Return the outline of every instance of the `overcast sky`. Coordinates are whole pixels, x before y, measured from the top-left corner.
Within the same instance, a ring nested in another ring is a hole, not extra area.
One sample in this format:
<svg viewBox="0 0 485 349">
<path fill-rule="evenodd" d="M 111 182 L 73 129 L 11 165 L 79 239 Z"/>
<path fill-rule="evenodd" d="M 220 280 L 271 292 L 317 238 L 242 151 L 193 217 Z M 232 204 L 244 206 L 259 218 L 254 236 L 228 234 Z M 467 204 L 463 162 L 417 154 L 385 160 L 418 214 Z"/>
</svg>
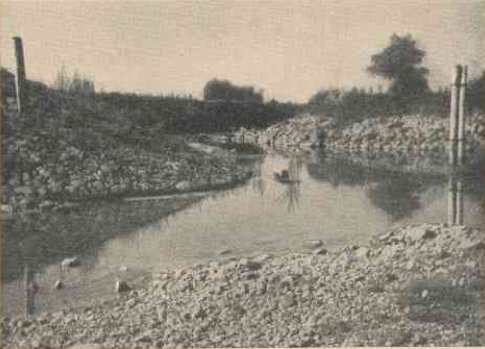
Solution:
<svg viewBox="0 0 485 349">
<path fill-rule="evenodd" d="M 98 89 L 150 93 L 190 93 L 199 98 L 205 82 L 214 77 L 227 79 L 236 84 L 253 85 L 264 90 L 265 98 L 275 98 L 279 100 L 305 101 L 320 88 L 357 86 L 364 87 L 376 86 L 382 83 L 379 79 L 371 77 L 364 71 L 372 55 L 387 45 L 392 34 L 412 34 L 428 55 L 425 64 L 430 70 L 430 82 L 433 87 L 449 83 L 451 67 L 459 62 L 469 64 L 472 76 L 484 69 L 485 49 L 485 0 L 406 0 L 268 1 L 235 0 L 231 1 L 122 1 L 0 2 L 0 63 L 11 70 L 14 66 L 14 57 L 12 36 L 19 35 L 23 37 L 28 78 L 51 83 L 63 65 L 70 71 L 77 71 L 93 79 Z"/>
</svg>

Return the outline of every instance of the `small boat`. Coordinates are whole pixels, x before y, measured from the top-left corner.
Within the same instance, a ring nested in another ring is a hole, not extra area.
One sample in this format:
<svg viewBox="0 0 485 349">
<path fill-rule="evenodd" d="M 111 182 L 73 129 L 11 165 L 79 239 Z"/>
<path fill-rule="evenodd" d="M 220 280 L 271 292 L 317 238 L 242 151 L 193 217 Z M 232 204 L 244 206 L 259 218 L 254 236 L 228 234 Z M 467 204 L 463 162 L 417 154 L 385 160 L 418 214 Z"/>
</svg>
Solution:
<svg viewBox="0 0 485 349">
<path fill-rule="evenodd" d="M 287 184 L 292 183 L 298 182 L 300 181 L 291 178 L 288 170 L 283 170 L 280 172 L 275 172 L 274 175 L 275 180 L 281 183 Z"/>
</svg>

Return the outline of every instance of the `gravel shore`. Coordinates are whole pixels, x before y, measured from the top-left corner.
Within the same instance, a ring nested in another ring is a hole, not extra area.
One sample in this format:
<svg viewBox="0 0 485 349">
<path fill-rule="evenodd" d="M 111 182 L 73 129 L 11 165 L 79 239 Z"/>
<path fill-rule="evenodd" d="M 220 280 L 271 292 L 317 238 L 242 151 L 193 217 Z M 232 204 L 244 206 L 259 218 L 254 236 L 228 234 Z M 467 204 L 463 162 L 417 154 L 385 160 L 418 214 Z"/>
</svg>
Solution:
<svg viewBox="0 0 485 349">
<path fill-rule="evenodd" d="M 485 239 L 482 231 L 462 226 L 450 227 L 444 224 L 424 224 L 399 228 L 372 239 L 367 246 L 351 246 L 338 250 L 328 250 L 318 241 L 308 242 L 299 254 L 265 255 L 251 258 L 229 259 L 154 276 L 145 287 L 120 294 L 107 301 L 87 307 L 37 316 L 2 319 L 2 348 L 89 347 L 111 348 L 118 347 L 266 347 L 331 346 L 479 346 L 485 345 L 482 288 Z"/>
</svg>

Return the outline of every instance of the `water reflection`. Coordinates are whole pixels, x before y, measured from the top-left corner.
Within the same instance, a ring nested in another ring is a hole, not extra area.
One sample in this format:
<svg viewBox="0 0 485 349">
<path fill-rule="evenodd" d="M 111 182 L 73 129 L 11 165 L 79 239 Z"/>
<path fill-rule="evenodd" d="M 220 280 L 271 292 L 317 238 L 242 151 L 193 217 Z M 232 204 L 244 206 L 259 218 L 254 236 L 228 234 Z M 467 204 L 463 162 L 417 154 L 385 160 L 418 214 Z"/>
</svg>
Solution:
<svg viewBox="0 0 485 349">
<path fill-rule="evenodd" d="M 2 310 L 10 313 L 52 310 L 109 293 L 121 266 L 126 266 L 128 270 L 155 272 L 204 262 L 220 257 L 220 251 L 229 250 L 233 257 L 287 250 L 298 250 L 305 240 L 323 239 L 328 246 L 343 246 L 349 243 L 364 243 L 372 236 L 401 224 L 447 221 L 447 195 L 454 197 L 455 221 L 467 219 L 467 224 L 483 225 L 483 209 L 479 201 L 483 195 L 483 182 L 474 178 L 457 176 L 453 185 L 446 175 L 410 174 L 374 169 L 364 163 L 357 164 L 346 158 L 316 152 L 302 156 L 273 155 L 247 158 L 241 161 L 256 174 L 247 185 L 204 197 L 191 198 L 187 197 L 129 202 L 101 202 L 70 211 L 28 217 L 7 222 L 2 237 Z M 60 269 L 60 260 L 75 255 L 82 257 L 81 267 L 66 270 Z M 287 171 L 288 180 L 284 183 L 277 180 L 273 174 Z M 65 288 L 56 291 L 53 287 L 56 280 L 64 281 Z M 36 281 L 40 286 L 39 294 L 34 293 Z M 107 285 L 102 290 L 97 288 L 102 281 Z M 459 209 L 460 197 L 465 208 Z"/>
<path fill-rule="evenodd" d="M 262 169 L 262 165 L 263 161 L 256 161 L 253 165 L 252 167 L 253 177 L 251 181 L 251 184 L 253 191 L 259 194 L 259 196 L 264 196 L 266 187 L 266 185 L 265 181 L 263 177 Z"/>
<path fill-rule="evenodd" d="M 343 185 L 348 186 L 363 186 L 367 188 L 367 194 L 372 204 L 389 214 L 392 221 L 398 221 L 411 215 L 422 208 L 421 197 L 428 189 L 438 186 L 447 187 L 448 199 L 448 224 L 463 224 L 463 197 L 467 195 L 477 200 L 482 200 L 484 193 L 482 173 L 473 169 L 459 173 L 453 173 L 448 176 L 443 173 L 421 173 L 401 172 L 375 168 L 339 155 L 321 152 L 310 157 L 307 165 L 309 175 L 316 180 L 329 182 L 336 187 Z"/>
<path fill-rule="evenodd" d="M 463 182 L 461 178 L 457 178 L 457 175 L 454 173 L 450 173 L 448 181 L 448 224 L 453 225 L 459 225 L 464 224 L 463 189 Z"/>
<path fill-rule="evenodd" d="M 314 162 L 308 163 L 308 171 L 311 177 L 317 180 L 326 181 L 337 187 L 341 185 L 352 186 L 365 186 L 369 198 L 372 204 L 389 214 L 391 221 L 397 221 L 410 216 L 415 211 L 421 208 L 420 199 L 420 194 L 429 188 L 436 185 L 441 185 L 446 179 L 445 175 L 437 174 L 419 174 L 405 173 L 375 168 L 368 166 L 334 154 L 328 154 L 321 152 L 318 156 L 313 158 Z"/>
<path fill-rule="evenodd" d="M 188 197 L 171 200 L 128 202 L 97 202 L 66 212 L 51 214 L 37 214 L 26 217 L 20 217 L 4 223 L 2 235 L 2 281 L 6 282 L 21 278 L 26 266 L 36 266 L 39 270 L 44 266 L 54 263 L 58 263 L 64 258 L 74 256 L 89 251 L 90 258 L 83 263 L 83 268 L 88 270 L 94 266 L 99 247 L 106 241 L 113 237 L 129 233 L 139 228 L 161 220 L 161 217 L 166 217 L 181 209 L 188 207 L 203 199 L 200 197 L 192 198 Z"/>
<path fill-rule="evenodd" d="M 416 181 L 414 178 L 400 175 L 394 175 L 387 178 L 378 183 L 372 185 L 368 191 L 368 195 L 372 203 L 383 210 L 390 215 L 392 221 L 397 221 L 406 217 L 410 217 L 413 211 L 415 211 L 421 208 L 420 195 L 430 184 L 426 185 L 419 181 Z"/>
<path fill-rule="evenodd" d="M 284 169 L 279 172 L 275 173 L 275 180 L 276 180 L 283 185 L 284 189 L 277 199 L 277 203 L 286 203 L 287 211 L 291 212 L 298 208 L 300 198 L 301 194 L 300 183 L 301 182 L 300 175 L 301 171 L 303 167 L 303 160 L 302 156 L 292 156 L 289 160 L 287 169 Z"/>
</svg>

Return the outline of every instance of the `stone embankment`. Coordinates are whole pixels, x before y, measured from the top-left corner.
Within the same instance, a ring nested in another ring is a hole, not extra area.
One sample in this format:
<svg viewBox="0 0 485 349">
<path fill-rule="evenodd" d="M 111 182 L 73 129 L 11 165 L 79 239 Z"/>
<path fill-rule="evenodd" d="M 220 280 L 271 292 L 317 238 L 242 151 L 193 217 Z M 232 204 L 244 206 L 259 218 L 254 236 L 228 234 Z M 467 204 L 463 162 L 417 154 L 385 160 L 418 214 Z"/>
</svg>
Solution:
<svg viewBox="0 0 485 349">
<path fill-rule="evenodd" d="M 127 292 L 102 303 L 52 314 L 2 319 L 2 348 L 91 347 L 95 348 L 212 347 L 385 346 L 481 346 L 485 344 L 482 286 L 485 242 L 483 232 L 462 226 L 449 227 L 443 224 L 425 224 L 400 228 L 374 238 L 367 246 L 351 246 L 338 250 L 325 249 L 325 244 L 313 241 L 305 244 L 301 253 L 228 259 L 154 276 L 145 287 Z"/>
<path fill-rule="evenodd" d="M 440 152 L 445 152 L 447 148 L 447 142 L 449 135 L 449 120 L 445 118 L 431 117 L 426 117 L 418 115 L 395 117 L 380 119 L 368 119 L 360 123 L 356 123 L 348 127 L 341 130 L 336 130 L 329 128 L 326 132 L 325 145 L 330 148 L 342 148 L 354 150 L 381 150 L 386 151 L 399 150 L 419 152 L 419 151 Z M 467 119 L 465 130 L 465 142 L 467 149 L 471 151 L 477 148 L 479 144 L 479 135 L 485 131 L 483 123 L 484 121 L 483 116 Z"/>
<path fill-rule="evenodd" d="M 315 116 L 306 115 L 290 119 L 282 123 L 274 125 L 263 131 L 242 130 L 237 133 L 235 139 L 240 142 L 256 143 L 264 147 L 293 148 L 324 145 L 328 149 L 342 149 L 354 151 L 384 151 L 389 152 L 394 151 L 431 152 L 436 153 L 445 152 L 449 133 L 449 119 L 430 116 L 412 115 L 393 117 L 368 119 L 342 128 L 336 126 L 329 120 L 320 119 Z M 483 115 L 468 117 L 466 125 L 466 140 L 467 148 L 471 151 L 477 148 L 481 140 L 485 139 L 485 119 Z"/>
<path fill-rule="evenodd" d="M 181 141 L 173 141 L 178 149 L 169 154 L 153 152 L 122 146 L 99 153 L 86 152 L 67 143 L 59 156 L 49 157 L 49 149 L 35 146 L 36 141 L 30 142 L 19 140 L 12 140 L 9 145 L 9 157 L 15 157 L 15 161 L 22 163 L 22 167 L 10 172 L 3 184 L 4 202 L 11 206 L 13 213 L 30 209 L 61 207 L 65 202 L 99 198 L 181 192 L 218 188 L 239 183 L 249 177 L 250 173 L 237 164 L 235 155 L 227 151 L 209 153 L 186 145 Z"/>
<path fill-rule="evenodd" d="M 188 144 L 186 137 L 167 134 L 167 129 L 144 125 L 141 120 L 147 111 L 141 106 L 132 111 L 138 116 L 127 116 L 124 104 L 103 101 L 100 95 L 64 92 L 52 89 L 36 81 L 28 81 L 29 98 L 22 113 L 18 113 L 13 75 L 2 68 L 0 101 L 2 128 L 2 195 L 1 200 L 3 218 L 31 210 L 65 206 L 68 202 L 99 198 L 133 195 L 145 195 L 217 188 L 235 184 L 247 178 L 250 174 L 237 164 L 236 156 L 227 151 L 221 151 Z M 132 100 L 134 106 L 144 100 L 141 96 Z"/>
<path fill-rule="evenodd" d="M 4 219 L 25 211 L 63 207 L 69 202 L 99 198 L 181 192 L 218 188 L 240 183 L 249 177 L 250 173 L 238 165 L 235 154 L 212 147 L 201 147 L 195 143 L 189 144 L 182 137 L 161 134 L 151 147 L 116 140 L 95 123 L 87 128 L 61 127 L 57 121 L 53 122 L 58 128 L 55 135 L 49 133 L 46 126 L 40 129 L 23 125 L 24 120 L 17 115 L 15 97 L 4 97 L 2 101 L 2 119 L 11 121 L 5 123 L 4 128 L 10 130 L 2 140 L 2 212 Z"/>
</svg>

